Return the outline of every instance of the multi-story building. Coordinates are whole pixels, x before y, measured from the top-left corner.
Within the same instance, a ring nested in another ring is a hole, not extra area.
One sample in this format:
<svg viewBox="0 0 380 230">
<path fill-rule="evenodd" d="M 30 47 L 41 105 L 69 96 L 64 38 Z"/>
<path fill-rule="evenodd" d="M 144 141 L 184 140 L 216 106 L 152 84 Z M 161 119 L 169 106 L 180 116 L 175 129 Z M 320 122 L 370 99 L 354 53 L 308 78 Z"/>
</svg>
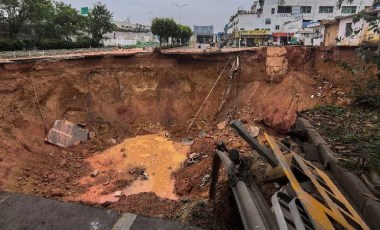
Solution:
<svg viewBox="0 0 380 230">
<path fill-rule="evenodd" d="M 289 26 L 283 26 L 293 21 L 298 21 L 298 25 L 305 25 L 305 23 L 315 22 L 323 20 L 331 20 L 338 16 L 344 16 L 356 13 L 372 5 L 373 0 L 354 0 L 351 4 L 344 2 L 341 8 L 336 7 L 336 0 L 265 0 L 264 6 L 260 6 L 256 0 L 249 11 L 239 10 L 235 15 L 231 17 L 229 22 L 226 26 L 227 34 L 234 34 L 234 38 L 232 42 L 235 46 L 259 44 L 263 42 L 284 43 L 289 43 L 294 34 L 294 27 L 289 31 Z"/>
<path fill-rule="evenodd" d="M 195 42 L 200 43 L 210 43 L 214 41 L 215 41 L 214 37 L 214 28 L 211 24 L 211 26 L 198 26 L 194 25 L 194 33 L 193 35 L 195 39 Z"/>
</svg>

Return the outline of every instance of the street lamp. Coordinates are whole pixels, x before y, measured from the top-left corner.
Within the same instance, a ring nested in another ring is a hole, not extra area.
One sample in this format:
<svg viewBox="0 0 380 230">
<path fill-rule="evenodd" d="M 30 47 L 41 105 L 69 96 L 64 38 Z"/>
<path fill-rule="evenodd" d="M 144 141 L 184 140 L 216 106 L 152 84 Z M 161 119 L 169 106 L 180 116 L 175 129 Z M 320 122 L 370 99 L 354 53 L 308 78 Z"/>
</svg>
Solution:
<svg viewBox="0 0 380 230">
<path fill-rule="evenodd" d="M 178 7 L 180 11 L 180 24 L 183 24 L 181 23 L 182 17 L 182 8 L 191 4 L 189 3 L 181 5 L 174 3 L 170 3 L 173 5 Z"/>
</svg>

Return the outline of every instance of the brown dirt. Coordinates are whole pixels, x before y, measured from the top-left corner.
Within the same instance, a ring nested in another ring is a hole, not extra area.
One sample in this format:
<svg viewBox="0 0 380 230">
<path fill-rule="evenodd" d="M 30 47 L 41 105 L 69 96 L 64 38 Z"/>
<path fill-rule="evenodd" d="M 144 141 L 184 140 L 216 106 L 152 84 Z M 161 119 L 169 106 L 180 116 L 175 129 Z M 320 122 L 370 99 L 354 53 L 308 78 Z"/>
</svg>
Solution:
<svg viewBox="0 0 380 230">
<path fill-rule="evenodd" d="M 222 96 L 227 87 L 228 79 L 226 73 L 219 83 L 190 131 L 186 132 L 192 118 L 205 98 L 228 59 L 237 54 L 163 54 L 159 56 L 151 54 L 120 56 L 88 57 L 84 59 L 0 64 L 0 189 L 68 200 L 91 191 L 93 184 L 84 184 L 80 182 L 95 170 L 86 160 L 112 146 L 110 139 L 115 139 L 119 144 L 127 138 L 139 135 L 167 131 L 171 136 L 171 140 L 176 141 L 186 137 L 195 138 L 195 142 L 188 154 L 199 153 L 200 157 L 192 164 L 185 163 L 173 176 L 176 182 L 174 191 L 182 198 L 178 201 L 163 199 L 151 193 L 146 193 L 122 197 L 118 202 L 102 204 L 115 209 L 150 216 L 186 220 L 203 227 L 213 229 L 228 228 L 236 223 L 229 223 L 229 219 L 237 210 L 225 212 L 226 205 L 234 207 L 233 202 L 227 202 L 230 196 L 223 177 L 218 188 L 218 199 L 215 205 L 207 199 L 208 183 L 201 187 L 202 179 L 211 172 L 211 161 L 215 142 L 222 139 L 231 147 L 240 148 L 245 154 L 250 155 L 249 147 L 228 128 L 220 130 L 215 127 L 219 122 L 240 119 L 250 124 L 260 125 L 274 134 L 288 130 L 295 121 L 296 112 L 327 103 L 347 103 L 345 94 L 351 87 L 349 79 L 354 75 L 336 64 L 335 58 L 354 62 L 355 51 L 310 50 L 295 47 L 288 48 L 289 70 L 282 83 L 270 83 L 266 81 L 265 61 L 266 55 L 265 49 L 240 52 L 242 67 L 240 74 L 222 111 L 215 114 L 222 101 Z M 74 147 L 63 149 L 44 143 L 45 132 L 36 103 L 32 84 L 36 88 L 45 119 L 49 128 L 56 119 L 66 119 L 72 122 L 87 124 L 87 128 L 96 133 L 96 138 Z M 136 180 L 136 176 L 132 175 L 119 179 L 116 172 L 109 169 L 96 179 L 100 184 L 105 183 L 110 186 L 105 193 L 121 188 Z M 203 130 L 208 134 L 205 138 L 198 138 L 198 133 Z M 265 166 L 258 164 L 259 172 L 265 171 Z M 256 175 L 259 181 L 261 175 Z"/>
</svg>

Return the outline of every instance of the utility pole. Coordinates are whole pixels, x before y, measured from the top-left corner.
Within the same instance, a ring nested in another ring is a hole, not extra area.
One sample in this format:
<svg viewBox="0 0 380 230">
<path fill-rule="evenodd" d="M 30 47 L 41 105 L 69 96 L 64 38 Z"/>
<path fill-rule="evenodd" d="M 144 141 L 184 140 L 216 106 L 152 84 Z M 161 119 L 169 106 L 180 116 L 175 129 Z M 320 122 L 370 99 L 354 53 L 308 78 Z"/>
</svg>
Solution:
<svg viewBox="0 0 380 230">
<path fill-rule="evenodd" d="M 174 3 L 170 3 L 173 5 L 178 7 L 180 12 L 180 24 L 182 24 L 181 19 L 182 21 L 182 8 L 191 4 L 189 3 L 181 5 Z"/>
</svg>

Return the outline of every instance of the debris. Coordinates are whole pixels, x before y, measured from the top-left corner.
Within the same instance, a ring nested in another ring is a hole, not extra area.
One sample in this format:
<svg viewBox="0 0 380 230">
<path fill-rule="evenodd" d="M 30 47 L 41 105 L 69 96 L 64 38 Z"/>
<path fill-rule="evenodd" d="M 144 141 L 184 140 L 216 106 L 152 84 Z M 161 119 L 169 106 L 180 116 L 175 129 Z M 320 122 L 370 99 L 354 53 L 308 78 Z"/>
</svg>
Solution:
<svg viewBox="0 0 380 230">
<path fill-rule="evenodd" d="M 51 128 L 46 139 L 46 142 L 53 144 L 60 147 L 67 147 L 74 146 L 80 143 L 88 140 L 88 135 L 89 131 L 86 129 L 84 129 L 79 126 L 68 121 L 62 120 L 56 120 L 54 125 L 52 129 Z"/>
<path fill-rule="evenodd" d="M 224 130 L 227 126 L 227 121 L 222 121 L 224 122 L 220 122 L 217 126 L 218 129 L 220 130 Z"/>
<path fill-rule="evenodd" d="M 206 175 L 202 178 L 202 182 L 201 187 L 204 187 L 210 178 L 210 175 L 208 174 Z"/>
<path fill-rule="evenodd" d="M 90 139 L 94 139 L 96 135 L 96 133 L 94 132 L 89 132 L 88 138 Z"/>
<path fill-rule="evenodd" d="M 255 138 L 259 136 L 260 132 L 260 128 L 252 125 L 250 125 L 250 132 L 251 136 Z"/>
<path fill-rule="evenodd" d="M 91 177 L 97 177 L 99 174 L 99 170 L 96 170 L 91 173 Z"/>
<path fill-rule="evenodd" d="M 183 145 L 190 146 L 194 144 L 194 139 L 187 138 L 183 138 L 181 142 Z"/>
<path fill-rule="evenodd" d="M 166 132 L 165 135 L 166 138 L 170 138 L 171 137 L 170 133 Z"/>
<path fill-rule="evenodd" d="M 111 138 L 110 140 L 109 138 L 109 143 L 113 144 L 114 146 L 117 142 L 115 139 Z"/>
<path fill-rule="evenodd" d="M 203 130 L 199 132 L 198 136 L 199 138 L 203 138 L 206 137 L 207 133 L 206 135 L 206 132 Z"/>
<path fill-rule="evenodd" d="M 123 195 L 122 191 L 116 191 L 114 194 L 115 197 L 121 197 Z"/>
<path fill-rule="evenodd" d="M 311 95 L 311 97 L 309 98 L 314 99 L 315 97 L 315 95 Z"/>
<path fill-rule="evenodd" d="M 145 172 L 143 174 L 142 172 L 141 179 L 142 180 L 148 180 L 149 178 L 149 174 Z"/>
</svg>

